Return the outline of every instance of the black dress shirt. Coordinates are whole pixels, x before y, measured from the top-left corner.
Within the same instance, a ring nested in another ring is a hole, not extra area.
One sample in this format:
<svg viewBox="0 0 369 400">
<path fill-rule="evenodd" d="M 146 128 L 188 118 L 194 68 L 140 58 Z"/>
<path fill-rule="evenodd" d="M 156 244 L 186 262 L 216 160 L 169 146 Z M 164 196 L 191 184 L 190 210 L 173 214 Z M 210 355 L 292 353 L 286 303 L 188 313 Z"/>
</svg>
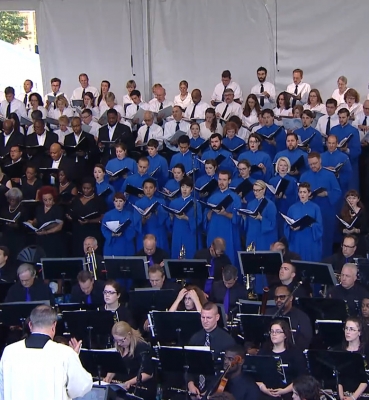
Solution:
<svg viewBox="0 0 369 400">
<path fill-rule="evenodd" d="M 222 254 L 217 257 L 214 258 L 214 280 L 216 281 L 218 280 L 222 280 L 222 271 L 225 265 L 232 265 L 231 261 L 227 255 L 226 254 Z M 211 254 L 209 249 L 208 248 L 206 249 L 201 249 L 196 252 L 194 256 L 194 259 L 206 259 L 209 264 L 210 264 L 213 258 Z"/>
<path fill-rule="evenodd" d="M 97 280 L 98 281 L 94 281 L 93 288 L 90 294 L 91 298 L 91 302 L 92 304 L 101 305 L 105 304 L 104 299 L 103 293 L 105 286 L 105 282 L 104 282 Z M 86 295 L 81 289 L 78 283 L 72 287 L 71 296 L 71 302 L 74 303 L 80 303 L 84 304 L 87 303 L 87 299 L 89 295 Z"/>
<path fill-rule="evenodd" d="M 360 283 L 355 282 L 354 286 L 349 289 L 344 288 L 340 285 L 335 286 L 328 291 L 328 297 L 336 299 L 342 299 L 347 302 L 348 310 L 350 315 L 354 316 L 358 315 L 361 305 L 363 298 L 369 298 L 369 294 L 368 290 L 359 284 Z"/>
<path fill-rule="evenodd" d="M 48 285 L 43 282 L 43 281 L 36 278 L 34 281 L 33 285 L 29 287 L 30 301 L 38 301 L 49 300 L 51 305 L 55 305 L 54 297 Z M 17 282 L 10 288 L 5 299 L 5 302 L 25 302 L 27 297 L 26 288 L 22 286 L 20 282 Z"/>
<path fill-rule="evenodd" d="M 152 259 L 154 264 L 156 264 L 160 265 L 163 260 L 166 259 L 170 259 L 170 257 L 168 253 L 162 249 L 158 247 L 156 247 L 156 251 L 150 256 L 148 256 L 145 252 L 143 248 L 136 253 L 136 256 L 145 256 L 149 262 L 151 256 Z"/>
<path fill-rule="evenodd" d="M 239 299 L 247 300 L 247 292 L 245 286 L 242 285 L 236 282 L 229 290 L 229 313 L 235 306 Z M 212 286 L 212 290 L 209 297 L 211 302 L 224 304 L 224 301 L 227 289 L 223 282 L 224 281 L 216 281 Z"/>
<path fill-rule="evenodd" d="M 340 273 L 342 268 L 344 264 L 349 263 L 355 263 L 353 258 L 362 258 L 362 256 L 360 255 L 355 254 L 350 257 L 346 257 L 340 252 L 338 253 L 336 253 L 329 257 L 324 259 L 322 262 L 327 263 L 332 265 L 333 269 L 336 273 Z"/>
<path fill-rule="evenodd" d="M 260 390 L 256 383 L 247 375 L 244 372 L 234 377 L 229 378 L 225 388 L 225 391 L 232 394 L 236 400 L 253 400 L 258 399 L 260 394 Z"/>
</svg>

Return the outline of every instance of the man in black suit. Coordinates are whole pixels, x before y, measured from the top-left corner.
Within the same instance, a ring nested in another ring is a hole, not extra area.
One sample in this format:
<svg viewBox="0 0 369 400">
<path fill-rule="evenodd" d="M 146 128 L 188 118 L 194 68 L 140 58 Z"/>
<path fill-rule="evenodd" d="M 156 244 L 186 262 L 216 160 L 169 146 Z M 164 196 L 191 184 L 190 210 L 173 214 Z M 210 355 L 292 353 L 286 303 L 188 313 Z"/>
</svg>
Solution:
<svg viewBox="0 0 369 400">
<path fill-rule="evenodd" d="M 230 315 L 230 314 L 235 307 L 239 299 L 247 299 L 247 292 L 245 286 L 237 282 L 238 276 L 238 271 L 236 267 L 231 265 L 228 265 L 223 268 L 221 281 L 214 282 L 210 296 L 210 300 L 215 303 L 219 303 L 223 304 L 226 315 Z"/>
<path fill-rule="evenodd" d="M 62 148 L 59 143 L 55 143 L 50 146 L 49 154 L 50 152 L 50 157 L 46 160 L 44 165 L 41 167 L 46 168 L 62 170 L 67 174 L 71 175 L 75 166 L 75 162 L 71 160 L 62 154 Z M 47 171 L 43 171 L 43 181 L 45 185 L 58 185 L 58 173 L 51 173 Z"/>
<path fill-rule="evenodd" d="M 144 236 L 143 244 L 143 248 L 135 254 L 138 256 L 146 256 L 148 263 L 149 261 L 149 266 L 156 264 L 162 267 L 164 266 L 163 260 L 170 258 L 168 254 L 162 249 L 157 246 L 156 237 L 152 234 L 148 234 Z"/>
<path fill-rule="evenodd" d="M 9 155 L 11 147 L 15 145 L 24 145 L 24 135 L 17 131 L 14 131 L 14 122 L 11 120 L 5 120 L 3 123 L 3 128 L 0 134 L 0 154 L 3 158 L 6 154 L 8 156 L 4 159 L 7 164 L 11 162 Z"/>
<path fill-rule="evenodd" d="M 83 270 L 78 273 L 77 278 L 78 284 L 72 287 L 71 296 L 71 302 L 74 303 L 90 304 L 103 305 L 104 303 L 104 298 L 103 291 L 106 283 L 98 280 L 95 281 L 93 276 L 89 271 Z"/>
<path fill-rule="evenodd" d="M 99 129 L 98 140 L 98 146 L 102 154 L 100 159 L 102 164 L 106 165 L 109 159 L 116 157 L 115 148 L 115 144 L 120 142 L 125 143 L 128 151 L 135 149 L 135 140 L 133 135 L 129 127 L 125 125 L 118 122 L 118 112 L 114 109 L 109 109 L 107 112 L 107 119 L 108 123 Z M 102 142 L 115 142 L 110 144 Z"/>
<path fill-rule="evenodd" d="M 44 283 L 43 280 L 36 278 L 36 271 L 34 267 L 30 264 L 24 263 L 19 266 L 17 270 L 19 281 L 12 286 L 9 290 L 5 299 L 5 302 L 23 302 L 36 301 L 49 300 L 51 305 L 55 304 L 54 298 L 50 289 L 49 286 Z"/>
<path fill-rule="evenodd" d="M 74 132 L 65 136 L 64 142 L 64 146 L 69 160 L 75 163 L 72 173 L 73 180 L 77 181 L 81 181 L 84 176 L 88 175 L 92 175 L 93 169 L 95 162 L 95 157 L 97 153 L 96 143 L 94 137 L 90 134 L 82 130 L 82 123 L 80 117 L 74 117 L 71 122 L 71 126 Z"/>
<path fill-rule="evenodd" d="M 58 143 L 58 135 L 45 129 L 45 124 L 43 120 L 36 120 L 34 123 L 34 133 L 27 135 L 26 140 L 26 144 L 28 157 L 32 160 L 32 164 L 38 168 L 42 166 L 48 160 L 49 156 L 49 152 L 50 146 L 54 143 Z M 41 146 L 37 148 L 29 148 L 29 146 Z"/>
<path fill-rule="evenodd" d="M 3 172 L 11 179 L 13 187 L 19 187 L 20 185 L 21 177 L 24 176 L 25 171 L 26 167 L 26 160 L 22 158 L 23 152 L 21 146 L 17 145 L 12 145 L 10 149 L 10 162 L 4 161 Z"/>
</svg>

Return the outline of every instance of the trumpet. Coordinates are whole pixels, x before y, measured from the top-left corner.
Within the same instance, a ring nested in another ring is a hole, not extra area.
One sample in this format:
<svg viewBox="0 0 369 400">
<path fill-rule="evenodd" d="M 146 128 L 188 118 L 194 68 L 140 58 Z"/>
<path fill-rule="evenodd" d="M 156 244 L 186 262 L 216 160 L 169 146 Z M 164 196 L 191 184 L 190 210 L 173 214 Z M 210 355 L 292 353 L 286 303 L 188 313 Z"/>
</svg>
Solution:
<svg viewBox="0 0 369 400">
<path fill-rule="evenodd" d="M 249 274 L 246 274 L 245 279 L 246 277 L 246 289 L 248 292 L 248 299 L 251 300 L 255 300 L 257 297 L 258 296 L 254 293 L 253 288 L 251 282 L 252 281 L 254 280 L 254 277 Z M 256 249 L 254 241 L 253 243 L 252 241 L 246 249 L 246 252 L 252 252 L 255 254 Z"/>
<path fill-rule="evenodd" d="M 97 265 L 95 252 L 93 248 L 89 246 L 88 251 L 86 257 L 86 263 L 88 271 L 92 274 L 95 280 L 97 280 Z"/>
</svg>

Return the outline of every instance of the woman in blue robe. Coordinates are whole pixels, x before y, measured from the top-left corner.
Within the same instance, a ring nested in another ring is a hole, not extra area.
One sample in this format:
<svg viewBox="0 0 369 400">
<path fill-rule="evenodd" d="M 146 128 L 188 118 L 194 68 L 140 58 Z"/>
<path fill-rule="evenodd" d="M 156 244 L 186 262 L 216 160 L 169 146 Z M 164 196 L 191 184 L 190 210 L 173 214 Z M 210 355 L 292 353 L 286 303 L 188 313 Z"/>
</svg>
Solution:
<svg viewBox="0 0 369 400">
<path fill-rule="evenodd" d="M 205 161 L 205 174 L 197 178 L 195 184 L 195 190 L 199 193 L 195 193 L 195 197 L 205 202 L 207 202 L 207 201 L 209 197 L 212 193 L 207 193 L 209 192 L 202 193 L 198 190 L 208 183 L 212 180 L 214 180 L 218 181 L 218 176 L 216 172 L 217 170 L 217 162 L 213 159 L 209 159 Z"/>
<path fill-rule="evenodd" d="M 272 185 L 275 189 L 279 183 L 283 179 L 289 181 L 288 185 L 285 191 L 277 196 L 268 189 L 270 196 L 273 196 L 276 207 L 278 212 L 277 216 L 278 234 L 279 239 L 284 236 L 284 226 L 285 222 L 280 213 L 286 214 L 291 205 L 295 204 L 298 199 L 298 187 L 296 179 L 289 174 L 291 166 L 289 159 L 286 157 L 280 157 L 276 162 L 276 175 L 269 181 L 269 185 Z"/>
<path fill-rule="evenodd" d="M 232 179 L 231 183 L 230 188 L 238 194 L 241 199 L 242 207 L 247 209 L 246 205 L 255 198 L 252 188 L 256 180 L 250 176 L 251 168 L 251 164 L 248 160 L 240 159 L 237 168 L 239 173 L 238 177 Z M 236 190 L 239 185 L 245 182 L 246 179 L 250 184 L 250 191 L 247 193 L 237 192 Z M 245 194 L 244 196 L 241 194 Z"/>
<path fill-rule="evenodd" d="M 137 173 L 137 165 L 136 161 L 129 157 L 127 157 L 127 149 L 125 143 L 119 143 L 115 145 L 116 158 L 109 160 L 106 166 L 106 170 L 108 175 L 113 174 L 120 170 L 127 169 L 128 171 L 123 175 L 119 174 L 115 177 L 109 176 L 109 183 L 113 186 L 116 191 L 119 191 L 122 186 L 127 175 L 129 175 Z"/>
<path fill-rule="evenodd" d="M 289 224 L 285 223 L 285 235 L 288 241 L 290 250 L 300 255 L 303 261 L 307 261 L 320 262 L 322 258 L 322 247 L 323 227 L 321 211 L 319 206 L 308 199 L 311 194 L 310 183 L 302 182 L 299 186 L 298 196 L 300 200 L 288 209 L 287 216 L 295 220 L 295 221 L 307 215 L 311 216 L 316 222 L 309 226 L 301 230 L 292 228 Z"/>
<path fill-rule="evenodd" d="M 173 178 L 169 179 L 162 189 L 162 192 L 169 195 L 170 194 L 178 190 L 179 191 L 180 189 L 180 183 L 182 179 L 186 176 L 185 172 L 185 168 L 183 164 L 176 164 L 171 171 L 172 173 Z M 174 198 L 177 198 L 180 194 L 178 191 L 178 194 L 177 194 L 173 197 L 164 196 L 166 203 L 167 203 Z"/>
<path fill-rule="evenodd" d="M 172 233 L 171 257 L 175 259 L 179 257 L 182 246 L 184 246 L 185 252 L 185 257 L 189 259 L 193 259 L 195 252 L 201 247 L 201 236 L 200 232 L 202 219 L 202 210 L 198 203 L 194 202 L 193 193 L 193 183 L 190 177 L 186 177 L 180 182 L 181 192 L 181 196 L 178 198 L 171 201 L 169 207 L 178 211 L 191 201 L 194 204 L 185 212 L 181 215 L 175 214 L 170 214 L 170 219 L 167 219 L 167 224 Z"/>
<path fill-rule="evenodd" d="M 109 210 L 114 209 L 113 198 L 115 191 L 114 187 L 110 184 L 106 178 L 106 172 L 105 167 L 101 164 L 96 164 L 94 168 L 94 174 L 96 190 L 96 194 L 104 200 Z"/>
<path fill-rule="evenodd" d="M 125 210 L 126 199 L 124 195 L 118 192 L 114 194 L 113 199 L 114 205 L 114 209 L 107 212 L 103 218 L 101 228 L 105 241 L 103 252 L 103 256 L 131 256 L 135 254 L 135 247 L 134 243 L 135 231 L 133 224 L 133 214 L 129 211 Z M 110 229 L 108 227 L 112 221 L 116 221 L 120 224 L 127 222 L 128 225 L 124 226 L 118 233 L 115 233 Z"/>
</svg>

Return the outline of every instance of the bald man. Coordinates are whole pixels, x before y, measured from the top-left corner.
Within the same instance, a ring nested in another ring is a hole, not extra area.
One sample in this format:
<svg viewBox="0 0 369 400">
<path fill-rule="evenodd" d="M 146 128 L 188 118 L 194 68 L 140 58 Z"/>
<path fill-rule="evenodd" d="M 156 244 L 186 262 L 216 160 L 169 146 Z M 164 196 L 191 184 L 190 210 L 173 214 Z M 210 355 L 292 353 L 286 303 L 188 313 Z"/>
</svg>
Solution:
<svg viewBox="0 0 369 400">
<path fill-rule="evenodd" d="M 2 130 L 0 133 L 0 154 L 3 158 L 6 154 L 7 156 L 5 159 L 6 164 L 11 162 L 9 155 L 11 147 L 17 145 L 24 145 L 24 136 L 19 132 L 14 131 L 14 124 L 13 120 L 5 120 L 2 125 Z"/>
<path fill-rule="evenodd" d="M 58 172 L 45 170 L 44 168 L 56 170 L 61 170 L 65 172 L 69 178 L 73 172 L 73 168 L 75 165 L 75 163 L 66 157 L 64 156 L 61 145 L 58 143 L 53 143 L 50 147 L 49 151 L 50 155 L 45 162 L 41 168 L 43 172 L 43 180 L 44 184 L 59 184 L 58 177 Z"/>
<path fill-rule="evenodd" d="M 146 145 L 150 139 L 156 139 L 159 144 L 158 150 L 162 150 L 163 144 L 163 128 L 158 125 L 154 123 L 154 115 L 152 111 L 145 111 L 143 120 L 144 124 L 139 128 L 135 145 L 138 146 L 142 145 Z"/>
<path fill-rule="evenodd" d="M 149 263 L 149 266 L 156 265 L 164 266 L 163 260 L 170 258 L 168 254 L 161 248 L 157 247 L 157 243 L 156 238 L 153 234 L 146 234 L 143 240 L 143 248 L 135 256 L 146 256 Z"/>
</svg>

